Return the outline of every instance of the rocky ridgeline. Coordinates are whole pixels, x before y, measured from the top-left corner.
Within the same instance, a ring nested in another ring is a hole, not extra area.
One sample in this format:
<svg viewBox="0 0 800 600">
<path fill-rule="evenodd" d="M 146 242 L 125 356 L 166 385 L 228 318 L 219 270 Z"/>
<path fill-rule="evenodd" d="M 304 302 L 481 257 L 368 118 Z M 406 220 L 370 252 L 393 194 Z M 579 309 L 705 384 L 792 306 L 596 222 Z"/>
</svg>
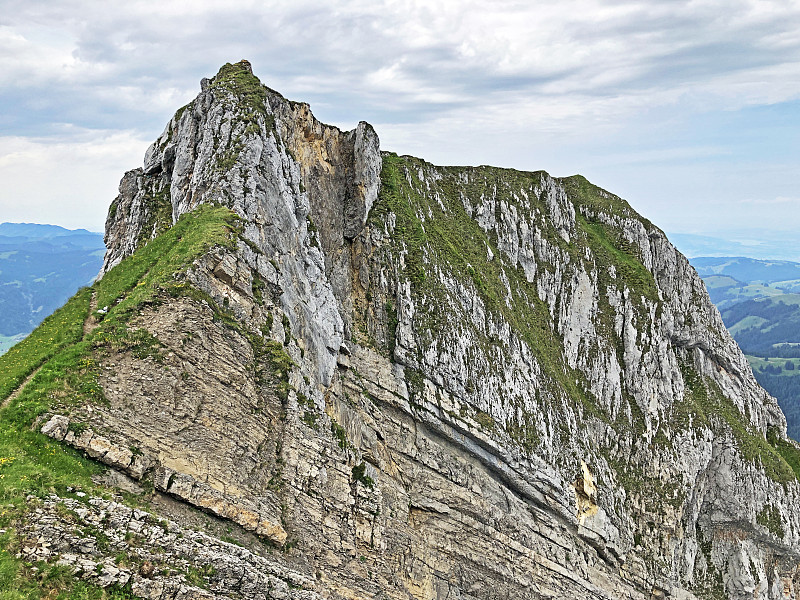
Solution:
<svg viewBox="0 0 800 600">
<path fill-rule="evenodd" d="M 105 275 L 201 204 L 229 206 L 241 219 L 235 246 L 214 248 L 174 277 L 183 293 L 167 293 L 140 308 L 128 325 L 157 339 L 157 352 L 144 356 L 123 348 L 98 354 L 98 381 L 108 402 L 55 407 L 40 424 L 44 431 L 185 507 L 213 515 L 244 536 L 247 550 L 194 531 L 192 517 L 153 527 L 155 516 L 103 499 L 50 498 L 32 510 L 23 529 L 31 541 L 22 554 L 71 565 L 83 576 L 106 585 L 125 584 L 145 598 L 756 598 L 800 598 L 800 488 L 791 465 L 800 455 L 785 435 L 785 420 L 774 400 L 759 387 L 694 271 L 657 228 L 636 214 L 624 201 L 578 178 L 491 168 L 436 167 L 423 161 L 380 152 L 378 137 L 366 122 L 348 133 L 318 122 L 308 109 L 259 84 L 245 61 L 223 67 L 192 103 L 178 111 L 145 156 L 144 167 L 125 174 L 107 220 Z"/>
</svg>

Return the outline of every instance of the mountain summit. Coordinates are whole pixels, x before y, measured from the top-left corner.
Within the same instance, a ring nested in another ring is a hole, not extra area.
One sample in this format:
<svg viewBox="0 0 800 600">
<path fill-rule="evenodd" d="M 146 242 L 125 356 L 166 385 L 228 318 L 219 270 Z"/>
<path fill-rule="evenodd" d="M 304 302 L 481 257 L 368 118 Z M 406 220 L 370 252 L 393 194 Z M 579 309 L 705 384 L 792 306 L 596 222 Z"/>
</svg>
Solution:
<svg viewBox="0 0 800 600">
<path fill-rule="evenodd" d="M 145 156 L 143 167 L 126 173 L 108 214 L 104 275 L 6 356 L 0 388 L 7 424 L 55 454 L 73 447 L 58 464 L 39 458 L 34 504 L 15 500 L 14 537 L 21 558 L 65 566 L 83 584 L 145 598 L 449 599 L 530 598 L 795 598 L 800 596 L 800 449 L 786 437 L 786 421 L 775 401 L 757 383 L 694 270 L 661 232 L 622 200 L 583 179 L 487 167 L 437 167 L 419 159 L 380 151 L 378 136 L 367 122 L 348 132 L 318 122 L 308 108 L 262 85 L 244 61 L 225 65 L 190 104 L 178 110 Z M 37 344 L 57 320 L 67 332 L 43 353 Z M 55 442 L 29 431 L 31 423 Z"/>
</svg>

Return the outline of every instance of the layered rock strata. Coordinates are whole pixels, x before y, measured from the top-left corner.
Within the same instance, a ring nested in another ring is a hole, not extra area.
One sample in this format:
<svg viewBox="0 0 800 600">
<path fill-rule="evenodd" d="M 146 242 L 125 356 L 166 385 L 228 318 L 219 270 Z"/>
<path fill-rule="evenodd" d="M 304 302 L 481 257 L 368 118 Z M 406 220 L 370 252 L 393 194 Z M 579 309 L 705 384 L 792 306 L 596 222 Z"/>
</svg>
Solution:
<svg viewBox="0 0 800 600">
<path fill-rule="evenodd" d="M 152 561 L 147 547 L 164 544 L 163 564 L 182 564 L 200 547 L 218 575 L 204 578 L 207 597 L 488 599 L 493 598 L 800 598 L 800 486 L 790 463 L 798 450 L 786 437 L 785 419 L 773 398 L 758 386 L 742 353 L 729 336 L 699 277 L 659 229 L 635 213 L 624 201 L 578 178 L 491 168 L 436 167 L 418 159 L 380 153 L 377 134 L 364 122 L 348 133 L 318 122 L 308 108 L 261 85 L 244 62 L 224 67 L 190 104 L 178 111 L 146 154 L 143 167 L 125 174 L 107 220 L 105 273 L 202 204 L 226 205 L 242 219 L 236 248 L 214 248 L 176 278 L 202 294 L 164 298 L 143 308 L 128 327 L 145 330 L 159 342 L 159 359 L 124 351 L 102 356 L 98 381 L 109 403 L 53 410 L 41 424 L 43 431 L 172 498 L 216 516 L 274 550 L 258 556 L 192 532 L 185 543 L 146 538 L 139 564 Z M 126 543 L 116 534 L 107 550 L 71 539 L 69 520 L 54 517 L 54 497 L 30 517 L 30 535 L 60 540 L 40 556 L 81 567 L 85 559 L 104 561 Z M 190 597 L 165 579 L 149 589 L 132 569 L 122 575 L 144 598 Z M 144 518 L 95 499 L 80 520 L 101 511 L 131 527 Z"/>
</svg>

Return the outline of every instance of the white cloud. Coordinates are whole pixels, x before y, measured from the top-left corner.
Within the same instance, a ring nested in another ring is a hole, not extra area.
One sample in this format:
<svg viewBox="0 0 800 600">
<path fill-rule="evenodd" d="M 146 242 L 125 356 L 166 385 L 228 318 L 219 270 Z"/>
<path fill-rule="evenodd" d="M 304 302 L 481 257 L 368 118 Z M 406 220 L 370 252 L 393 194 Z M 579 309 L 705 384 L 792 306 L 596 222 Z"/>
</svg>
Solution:
<svg viewBox="0 0 800 600">
<path fill-rule="evenodd" d="M 449 163 L 496 163 L 568 173 L 601 168 L 611 184 L 647 163 L 653 187 L 689 197 L 698 189 L 713 195 L 713 187 L 690 180 L 713 175 L 691 161 L 731 161 L 730 170 L 741 168 L 743 142 L 735 150 L 725 146 L 730 140 L 692 138 L 692 126 L 701 129 L 704 115 L 794 101 L 800 98 L 800 4 L 776 0 L 570 0 L 532 3 L 519 0 L 447 0 L 435 3 L 411 0 L 296 1 L 292 2 L 245 0 L 232 5 L 223 0 L 107 2 L 96 0 L 7 0 L 0 21 L 0 136 L 0 173 L 6 186 L 0 194 L 1 220 L 6 220 L 16 202 L 57 213 L 70 201 L 88 202 L 96 212 L 66 209 L 62 218 L 72 220 L 84 213 L 96 228 L 124 169 L 138 165 L 144 148 L 161 130 L 172 112 L 195 96 L 200 76 L 211 76 L 222 63 L 248 57 L 264 83 L 295 99 L 309 101 L 318 117 L 349 128 L 362 118 L 375 123 L 386 147 Z M 686 161 L 684 188 L 669 171 L 680 160 Z M 786 182 L 764 191 L 764 197 L 786 196 Z M 715 171 L 720 177 L 737 178 L 725 169 Z M 757 172 L 759 160 L 752 156 L 751 172 Z M 797 160 L 780 171 L 783 178 Z"/>
<path fill-rule="evenodd" d="M 0 200 L 0 222 L 32 222 L 56 224 L 71 228 L 87 228 L 94 231 L 103 231 L 105 217 L 108 207 L 117 194 L 118 183 L 124 171 L 139 165 L 148 143 L 131 132 L 70 131 L 62 140 L 15 137 L 0 137 L 0 180 L 3 184 Z"/>
</svg>

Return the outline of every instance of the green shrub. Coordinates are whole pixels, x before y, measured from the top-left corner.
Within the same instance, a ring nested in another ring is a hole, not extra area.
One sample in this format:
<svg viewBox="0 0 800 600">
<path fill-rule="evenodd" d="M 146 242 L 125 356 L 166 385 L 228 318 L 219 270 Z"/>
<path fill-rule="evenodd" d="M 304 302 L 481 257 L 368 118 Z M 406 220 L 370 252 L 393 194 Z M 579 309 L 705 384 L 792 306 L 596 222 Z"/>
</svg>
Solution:
<svg viewBox="0 0 800 600">
<path fill-rule="evenodd" d="M 370 476 L 366 475 L 366 464 L 362 462 L 358 465 L 354 466 L 352 470 L 352 476 L 354 481 L 362 483 L 366 487 L 372 489 L 374 486 L 375 482 Z"/>
</svg>

